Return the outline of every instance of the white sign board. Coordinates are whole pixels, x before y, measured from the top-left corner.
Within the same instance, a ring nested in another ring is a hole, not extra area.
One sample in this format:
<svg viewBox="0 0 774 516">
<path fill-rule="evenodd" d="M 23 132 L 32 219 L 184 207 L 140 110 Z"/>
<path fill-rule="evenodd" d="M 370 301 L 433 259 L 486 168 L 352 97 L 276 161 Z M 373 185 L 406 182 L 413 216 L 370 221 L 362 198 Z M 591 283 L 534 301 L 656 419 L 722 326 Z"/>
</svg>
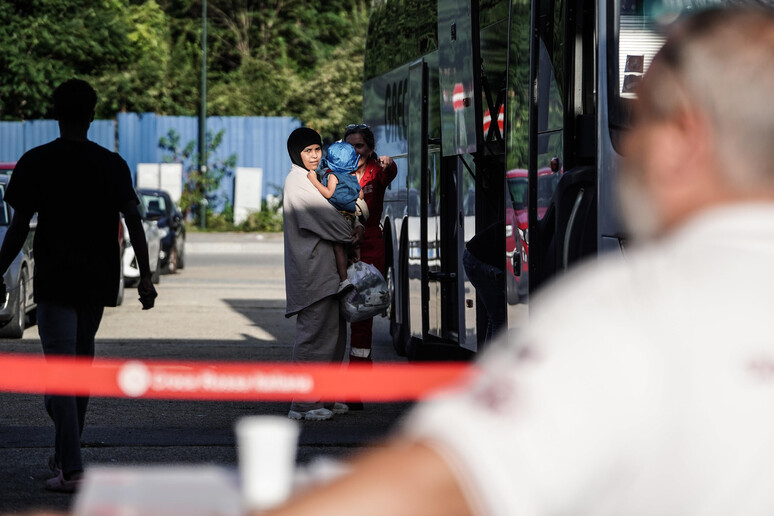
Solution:
<svg viewBox="0 0 774 516">
<path fill-rule="evenodd" d="M 250 213 L 261 210 L 262 190 L 262 169 L 249 167 L 237 167 L 235 176 L 234 187 L 234 223 L 238 225 L 245 221 Z"/>
<path fill-rule="evenodd" d="M 168 192 L 175 203 L 178 205 L 182 194 L 182 175 L 183 169 L 181 163 L 139 163 L 137 166 L 136 187 L 140 188 L 161 189 Z"/>
</svg>

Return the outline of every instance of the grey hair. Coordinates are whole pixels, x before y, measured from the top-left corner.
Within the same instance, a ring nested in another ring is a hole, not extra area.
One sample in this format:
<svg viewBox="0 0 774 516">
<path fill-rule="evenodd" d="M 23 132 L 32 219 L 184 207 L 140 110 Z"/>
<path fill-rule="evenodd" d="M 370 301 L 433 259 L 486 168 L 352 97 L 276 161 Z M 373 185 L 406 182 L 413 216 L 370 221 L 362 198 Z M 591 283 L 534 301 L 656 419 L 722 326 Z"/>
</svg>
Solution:
<svg viewBox="0 0 774 516">
<path fill-rule="evenodd" d="M 653 106 L 657 111 L 670 110 L 686 102 L 702 111 L 710 120 L 721 171 L 733 186 L 745 190 L 762 186 L 774 187 L 774 8 L 745 6 L 703 11 L 679 23 L 654 61 L 655 65 L 671 73 L 673 81 L 665 80 L 683 88 L 659 88 L 651 98 L 660 102 L 662 106 Z"/>
</svg>

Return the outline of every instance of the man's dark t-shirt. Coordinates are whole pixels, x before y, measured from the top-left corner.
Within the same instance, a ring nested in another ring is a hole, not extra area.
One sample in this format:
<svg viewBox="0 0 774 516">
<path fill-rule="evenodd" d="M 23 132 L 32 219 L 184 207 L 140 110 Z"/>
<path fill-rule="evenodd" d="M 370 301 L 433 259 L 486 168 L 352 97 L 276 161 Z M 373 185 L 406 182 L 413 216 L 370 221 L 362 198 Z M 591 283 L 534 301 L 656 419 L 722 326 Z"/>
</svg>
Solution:
<svg viewBox="0 0 774 516">
<path fill-rule="evenodd" d="M 21 157 L 14 169 L 5 196 L 5 201 L 17 210 L 39 214 L 33 249 L 35 261 L 34 294 L 35 302 L 48 301 L 70 304 L 88 304 L 115 306 L 118 292 L 120 267 L 120 251 L 118 237 L 120 210 L 129 201 L 139 202 L 133 188 L 130 171 L 125 161 L 117 154 L 89 141 L 75 141 L 59 139 L 30 150 Z"/>
</svg>

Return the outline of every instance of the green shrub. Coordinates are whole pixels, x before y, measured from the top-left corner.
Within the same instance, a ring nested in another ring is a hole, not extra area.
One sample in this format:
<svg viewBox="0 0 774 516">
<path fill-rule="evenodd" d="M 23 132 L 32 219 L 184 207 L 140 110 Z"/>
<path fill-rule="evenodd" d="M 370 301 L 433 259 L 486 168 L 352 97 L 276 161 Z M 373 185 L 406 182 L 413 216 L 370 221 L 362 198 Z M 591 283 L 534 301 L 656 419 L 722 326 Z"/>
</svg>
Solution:
<svg viewBox="0 0 774 516">
<path fill-rule="evenodd" d="M 282 213 L 268 210 L 261 210 L 249 214 L 246 219 L 238 226 L 238 230 L 246 232 L 281 232 L 283 229 Z"/>
<path fill-rule="evenodd" d="M 234 224 L 233 215 L 233 206 L 227 203 L 222 213 L 214 213 L 211 209 L 207 209 L 205 222 L 206 226 L 203 230 L 197 217 L 188 227 L 191 231 L 216 232 L 240 231 L 242 232 L 281 232 L 283 229 L 282 209 L 276 210 L 267 209 L 266 201 L 263 201 L 263 209 L 260 211 L 251 212 L 241 224 Z"/>
</svg>

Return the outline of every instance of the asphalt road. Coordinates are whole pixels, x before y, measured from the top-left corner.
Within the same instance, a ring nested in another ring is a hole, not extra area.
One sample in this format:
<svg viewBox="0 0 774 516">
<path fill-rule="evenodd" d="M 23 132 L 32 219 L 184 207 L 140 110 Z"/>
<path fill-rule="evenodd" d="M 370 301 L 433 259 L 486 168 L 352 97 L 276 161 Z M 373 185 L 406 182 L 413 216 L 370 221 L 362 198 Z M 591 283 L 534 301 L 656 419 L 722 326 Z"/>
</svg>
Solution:
<svg viewBox="0 0 774 516">
<path fill-rule="evenodd" d="M 133 290 L 127 290 L 123 306 L 106 310 L 97 338 L 97 356 L 222 361 L 290 361 L 295 320 L 284 318 L 284 278 L 281 235 L 231 234 L 193 234 L 189 236 L 185 268 L 177 274 L 162 276 L 156 308 L 143 312 Z M 83 439 L 83 454 L 86 465 L 199 464 L 236 465 L 233 425 L 240 416 L 261 414 L 286 415 L 288 403 L 159 401 L 94 398 L 90 403 Z M 43 408 L 42 395 L 0 393 L 0 513 L 38 509 L 69 510 L 73 496 L 46 492 L 42 486 L 48 477 L 47 458 L 52 452 L 53 426 Z M 325 422 L 304 422 L 299 442 L 298 463 L 304 463 L 322 455 L 341 459 L 379 442 L 411 404 L 367 404 L 363 412 L 352 412 Z M 376 318 L 374 328 L 374 356 L 376 361 L 402 361 L 393 353 L 386 319 Z M 0 352 L 41 354 L 36 326 L 27 329 L 22 340 L 0 340 Z"/>
</svg>

